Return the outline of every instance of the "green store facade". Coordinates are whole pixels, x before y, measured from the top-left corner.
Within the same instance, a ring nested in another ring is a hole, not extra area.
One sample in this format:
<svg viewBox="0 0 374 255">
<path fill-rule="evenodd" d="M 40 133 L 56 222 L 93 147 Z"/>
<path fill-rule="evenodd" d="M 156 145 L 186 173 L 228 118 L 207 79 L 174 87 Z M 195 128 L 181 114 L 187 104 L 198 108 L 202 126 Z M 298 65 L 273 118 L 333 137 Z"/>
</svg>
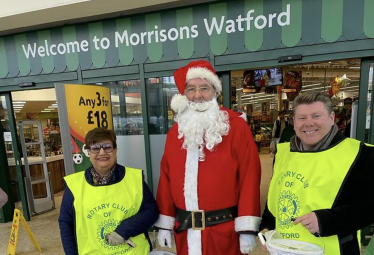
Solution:
<svg viewBox="0 0 374 255">
<path fill-rule="evenodd" d="M 3 101 L 3 110 L 7 111 L 12 140 L 17 142 L 16 127 L 11 92 L 15 91 L 54 88 L 55 83 L 84 84 L 98 84 L 110 87 L 113 94 L 118 95 L 121 109 L 117 114 L 118 121 L 114 121 L 117 134 L 126 146 L 119 148 L 118 154 L 137 153 L 127 158 L 134 160 L 133 166 L 144 169 L 149 186 L 155 193 L 157 189 L 159 166 L 167 131 L 172 124 L 168 107 L 171 95 L 177 91 L 172 79 L 173 71 L 193 60 L 205 59 L 213 65 L 223 82 L 223 105 L 230 108 L 230 71 L 235 70 L 308 63 L 353 58 L 361 58 L 357 136 L 359 140 L 374 143 L 373 122 L 366 128 L 368 101 L 372 100 L 370 73 L 374 64 L 374 0 L 235 0 L 217 2 L 132 16 L 53 28 L 0 37 L 0 95 Z M 125 93 L 138 93 L 141 104 L 136 125 L 142 132 L 129 134 L 121 125 L 121 119 L 127 119 Z M 7 159 L 4 148 L 0 145 L 0 186 L 10 193 L 9 174 L 7 170 Z M 1 222 L 12 220 L 14 201 L 10 201 L 1 211 Z M 26 205 L 22 180 L 21 167 L 17 165 L 17 171 L 22 202 Z M 279 57 L 302 55 L 300 59 L 288 62 L 280 62 Z M 19 145 L 13 141 L 13 151 L 20 151 Z M 0 144 L 4 144 L 3 134 L 0 134 Z M 153 122 L 158 124 L 157 133 L 154 130 Z M 26 83 L 34 86 L 28 87 L 21 86 Z M 25 216 L 29 218 L 29 214 L 24 211 Z"/>
</svg>

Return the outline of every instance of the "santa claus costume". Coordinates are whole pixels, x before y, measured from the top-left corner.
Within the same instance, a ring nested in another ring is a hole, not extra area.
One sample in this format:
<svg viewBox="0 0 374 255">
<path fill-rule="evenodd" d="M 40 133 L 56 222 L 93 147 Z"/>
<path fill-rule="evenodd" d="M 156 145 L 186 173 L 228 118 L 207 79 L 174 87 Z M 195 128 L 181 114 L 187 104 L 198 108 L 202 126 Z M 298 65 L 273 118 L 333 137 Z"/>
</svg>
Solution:
<svg viewBox="0 0 374 255">
<path fill-rule="evenodd" d="M 156 199 L 160 212 L 160 216 L 155 226 L 161 229 L 174 230 L 177 250 L 177 255 L 213 255 L 242 254 L 241 250 L 248 250 L 246 237 L 250 236 L 253 244 L 254 237 L 261 221 L 260 214 L 260 189 L 261 169 L 259 157 L 250 129 L 244 118 L 229 109 L 219 107 L 215 98 L 212 100 L 210 110 L 197 111 L 196 115 L 192 113 L 194 117 L 184 116 L 190 111 L 196 112 L 184 94 L 186 85 L 190 79 L 200 78 L 205 80 L 214 87 L 217 93 L 222 92 L 222 85 L 212 66 L 207 61 L 197 61 L 177 70 L 174 74 L 175 80 L 180 93 L 172 98 L 171 106 L 176 114 L 176 123 L 168 133 L 163 157 L 161 163 L 160 177 Z M 189 124 L 193 130 L 185 128 Z M 201 136 L 193 136 L 200 132 Z"/>
</svg>

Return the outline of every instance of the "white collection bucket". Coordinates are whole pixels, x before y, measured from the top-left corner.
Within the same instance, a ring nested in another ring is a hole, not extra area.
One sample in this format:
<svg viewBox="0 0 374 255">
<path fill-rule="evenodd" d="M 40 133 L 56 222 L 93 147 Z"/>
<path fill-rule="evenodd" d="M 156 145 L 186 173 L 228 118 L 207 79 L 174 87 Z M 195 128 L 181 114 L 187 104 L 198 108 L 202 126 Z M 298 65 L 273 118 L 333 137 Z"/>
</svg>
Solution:
<svg viewBox="0 0 374 255">
<path fill-rule="evenodd" d="M 149 255 L 176 255 L 175 253 L 164 251 L 152 251 L 147 254 Z"/>
<path fill-rule="evenodd" d="M 273 238 L 274 234 L 278 233 L 275 231 L 269 235 L 265 235 L 267 239 L 266 244 L 266 246 L 268 250 L 271 255 L 323 255 L 324 253 L 324 249 L 317 245 L 310 243 L 302 241 L 288 239 L 278 238 Z"/>
</svg>

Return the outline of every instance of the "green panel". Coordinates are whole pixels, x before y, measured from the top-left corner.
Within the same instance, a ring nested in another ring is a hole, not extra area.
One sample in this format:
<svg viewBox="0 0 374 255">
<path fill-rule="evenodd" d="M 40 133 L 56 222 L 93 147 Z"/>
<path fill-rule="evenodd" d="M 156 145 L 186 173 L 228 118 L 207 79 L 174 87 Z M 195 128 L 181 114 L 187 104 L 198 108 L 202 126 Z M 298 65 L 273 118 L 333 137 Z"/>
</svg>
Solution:
<svg viewBox="0 0 374 255">
<path fill-rule="evenodd" d="M 23 46 L 22 48 L 23 45 L 27 51 L 27 46 L 28 46 L 26 34 L 19 34 L 21 35 L 16 35 L 15 38 L 16 47 L 18 64 L 21 76 L 27 76 L 30 72 L 30 62 L 29 60 L 24 53 Z M 36 53 L 34 54 L 37 54 L 37 49 L 36 47 Z M 5 55 L 5 50 L 4 53 Z"/>
<path fill-rule="evenodd" d="M 187 39 L 184 33 L 184 36 L 182 40 L 179 36 L 178 43 L 178 48 L 179 56 L 183 59 L 187 59 L 191 57 L 193 55 L 194 51 L 194 39 L 190 36 L 192 36 L 192 32 Z M 193 26 L 193 11 L 192 7 L 187 9 L 179 10 L 176 11 L 177 19 L 177 28 L 184 27 L 184 26 L 189 27 L 189 28 Z"/>
<path fill-rule="evenodd" d="M 120 60 L 123 65 L 128 65 L 132 63 L 133 59 L 133 51 L 132 47 L 126 40 L 122 43 L 119 43 L 118 47 L 119 55 Z M 115 22 L 117 22 L 117 31 L 122 35 L 123 31 L 127 31 L 129 37 L 131 34 L 131 22 L 130 18 L 125 18 L 123 19 L 119 19 Z"/>
<path fill-rule="evenodd" d="M 364 32 L 366 36 L 370 38 L 374 38 L 374 0 L 365 0 L 364 17 Z"/>
<path fill-rule="evenodd" d="M 227 4 L 226 2 L 222 3 L 209 5 L 209 14 L 210 20 L 208 21 L 207 22 L 211 29 L 213 27 L 212 22 L 215 17 L 217 28 L 221 29 L 219 32 L 218 29 L 213 29 L 210 37 L 210 41 L 211 51 L 216 55 L 221 55 L 226 51 L 227 47 L 226 21 L 224 18 L 222 23 L 221 23 L 223 15 L 225 18 L 227 15 Z"/>
<path fill-rule="evenodd" d="M 5 78 L 7 76 L 8 72 L 7 60 L 5 47 L 4 40 L 3 38 L 0 38 L 0 78 Z"/>
<path fill-rule="evenodd" d="M 302 27 L 302 2 L 304 1 L 298 0 L 283 0 L 283 10 L 286 10 L 287 6 L 287 4 L 290 4 L 290 13 L 292 13 L 290 24 L 290 25 L 282 27 L 282 41 L 286 47 L 293 47 L 297 45 L 301 39 Z"/>
<path fill-rule="evenodd" d="M 78 68 L 79 64 L 79 57 L 78 52 L 73 52 L 75 53 L 70 52 L 70 53 L 65 54 L 66 62 L 66 64 L 68 68 L 70 71 L 74 71 Z M 65 44 L 69 42 L 73 42 L 77 40 L 76 37 L 76 30 L 74 26 L 70 26 L 72 27 L 67 27 L 63 28 L 63 39 Z"/>
<path fill-rule="evenodd" d="M 327 42 L 333 42 L 339 39 L 342 34 L 343 14 L 343 0 L 323 0 L 322 3 L 322 38 Z"/>
<path fill-rule="evenodd" d="M 47 44 L 50 45 L 52 40 L 51 39 L 50 30 L 44 30 L 46 31 L 42 31 L 38 32 L 39 44 L 40 46 L 44 46 L 45 52 L 42 54 L 45 54 L 44 57 L 41 57 L 42 65 L 42 67 L 45 73 L 49 73 L 53 72 L 54 68 L 54 61 L 53 56 L 49 50 L 51 50 L 46 47 L 46 42 L 47 40 Z"/>
<path fill-rule="evenodd" d="M 94 67 L 99 68 L 103 67 L 105 64 L 105 51 L 101 46 L 101 41 L 103 38 L 103 33 L 102 22 L 98 22 L 90 24 L 89 25 L 89 36 L 90 40 L 89 42 L 91 50 L 92 58 L 92 63 Z M 96 37 L 96 43 L 93 42 Z"/>
<path fill-rule="evenodd" d="M 263 40 L 263 30 L 258 30 L 253 26 L 249 28 L 246 25 L 245 34 L 245 45 L 248 50 L 253 51 L 257 51 L 262 46 Z M 250 10 L 255 10 L 255 13 L 251 14 L 252 17 L 262 15 L 263 13 L 263 0 L 259 0 L 255 1 L 251 0 L 246 0 L 245 3 L 245 7 L 244 14 L 245 18 Z"/>
<path fill-rule="evenodd" d="M 150 60 L 154 62 L 158 62 L 162 57 L 163 53 L 162 48 L 162 42 L 158 41 L 159 42 L 156 42 L 156 38 L 154 34 L 150 36 L 152 38 L 148 38 L 147 48 L 148 52 L 148 56 Z M 154 13 L 156 14 L 147 15 L 145 16 L 146 28 L 147 31 L 155 31 L 160 31 L 162 27 L 161 26 L 161 17 L 160 13 Z M 156 25 L 159 28 L 156 30 L 155 28 Z"/>
</svg>

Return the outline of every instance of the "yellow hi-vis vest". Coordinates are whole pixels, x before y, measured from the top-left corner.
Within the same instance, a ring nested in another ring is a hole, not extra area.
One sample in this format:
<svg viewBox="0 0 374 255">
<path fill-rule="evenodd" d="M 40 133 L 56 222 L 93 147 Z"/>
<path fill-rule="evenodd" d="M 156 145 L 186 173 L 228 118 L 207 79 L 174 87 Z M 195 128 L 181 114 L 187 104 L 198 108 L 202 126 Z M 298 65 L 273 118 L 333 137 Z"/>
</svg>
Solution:
<svg viewBox="0 0 374 255">
<path fill-rule="evenodd" d="M 360 142 L 353 139 L 347 138 L 337 145 L 327 150 L 316 152 L 291 152 L 289 143 L 278 144 L 273 176 L 270 184 L 268 196 L 268 208 L 276 220 L 276 230 L 285 238 L 298 240 L 313 243 L 322 247 L 325 245 L 325 254 L 330 255 L 334 255 L 341 254 L 339 241 L 337 235 L 326 237 L 322 237 L 323 241 L 311 234 L 301 223 L 294 225 L 290 218 L 296 218 L 311 212 L 315 210 L 332 208 L 333 204 L 347 174 L 358 154 L 360 147 Z M 358 241 L 360 232 L 358 232 Z"/>
<path fill-rule="evenodd" d="M 105 235 L 113 232 L 122 221 L 138 213 L 143 199 L 143 189 L 142 170 L 130 168 L 126 167 L 125 177 L 118 183 L 106 186 L 94 186 L 88 183 L 85 178 L 84 171 L 80 172 L 64 177 L 66 182 L 74 197 L 74 203 L 78 252 L 80 255 L 97 254 L 107 255 L 128 254 L 144 255 L 149 253 L 150 248 L 148 241 L 143 234 L 130 238 L 136 244 L 136 248 L 131 248 L 125 243 L 121 245 L 112 246 L 105 242 Z"/>
</svg>

